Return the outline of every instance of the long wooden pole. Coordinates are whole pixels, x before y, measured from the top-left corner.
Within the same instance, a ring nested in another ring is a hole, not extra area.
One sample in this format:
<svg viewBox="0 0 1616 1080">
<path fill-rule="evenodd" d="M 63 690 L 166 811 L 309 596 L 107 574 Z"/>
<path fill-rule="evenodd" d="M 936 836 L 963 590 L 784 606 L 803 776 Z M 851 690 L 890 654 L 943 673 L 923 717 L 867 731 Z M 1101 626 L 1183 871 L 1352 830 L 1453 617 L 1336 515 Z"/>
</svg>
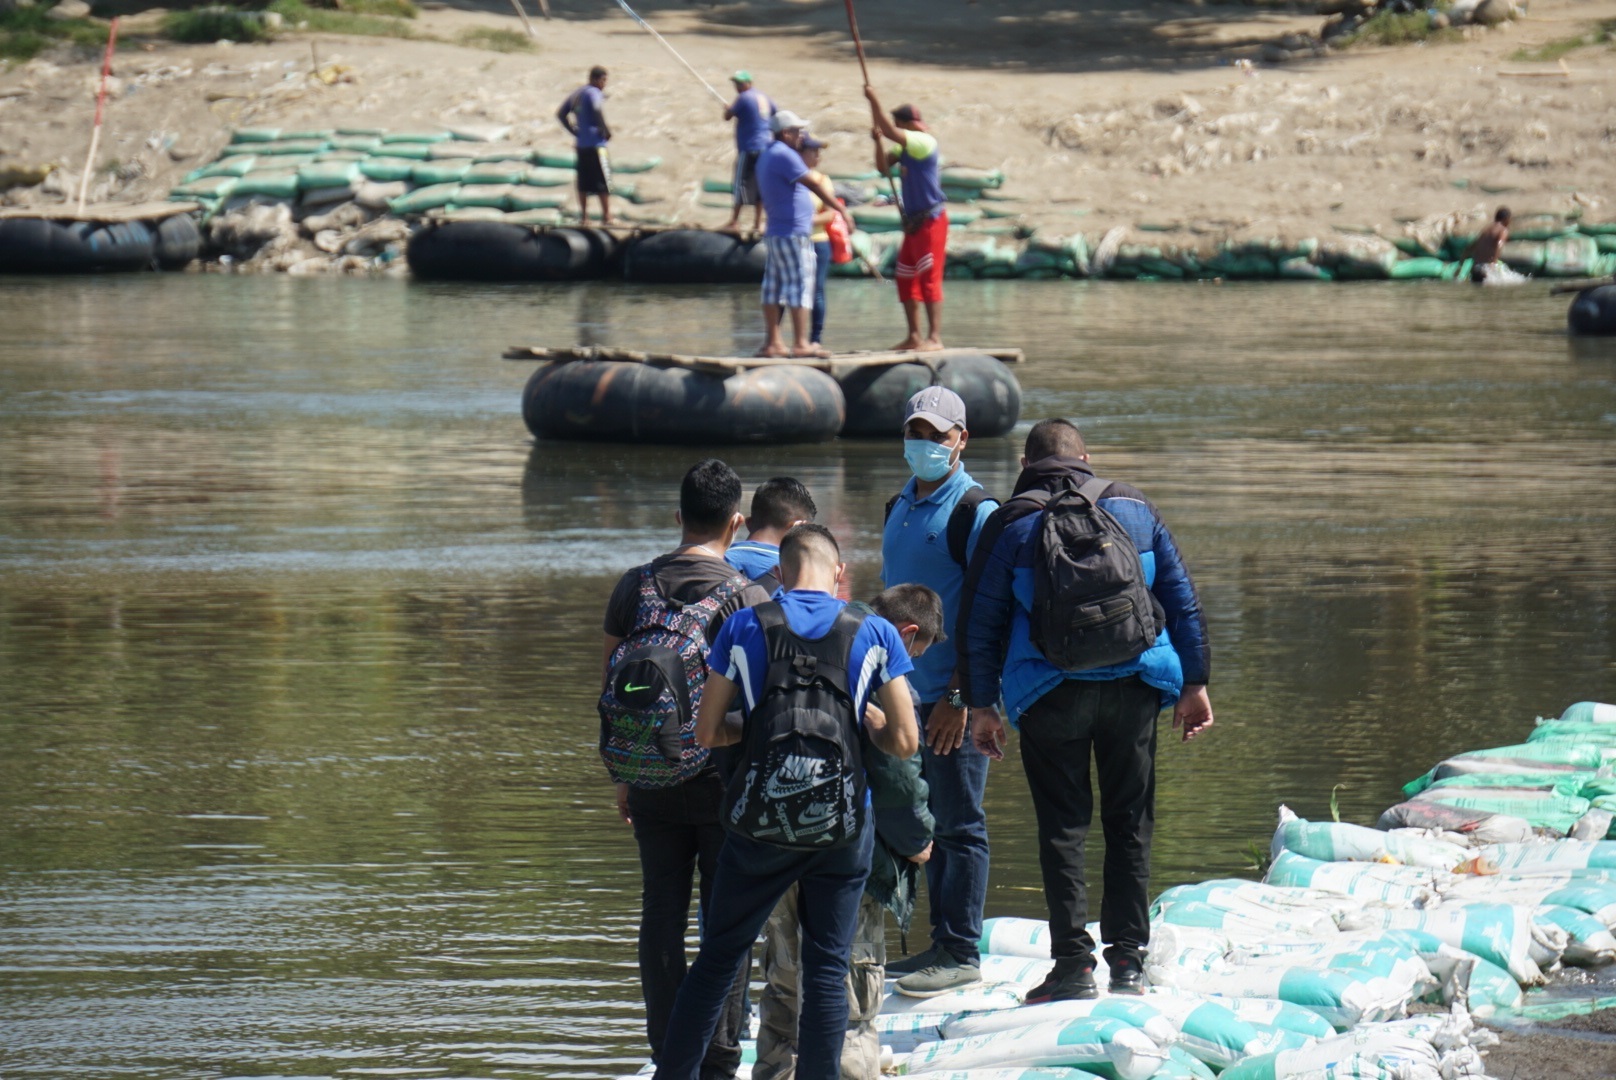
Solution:
<svg viewBox="0 0 1616 1080">
<path fill-rule="evenodd" d="M 844 0 L 849 25 L 861 71 L 864 86 L 869 88 L 872 84 L 868 73 L 866 57 L 857 25 L 853 0 Z M 888 170 L 883 167 L 882 172 L 887 174 L 892 202 L 902 213 L 902 207 L 895 181 Z M 879 149 L 883 146 L 879 131 L 874 131 L 871 136 Z M 883 161 L 885 155 L 878 155 Z"/>
<path fill-rule="evenodd" d="M 115 16 L 111 21 L 97 96 L 92 137 L 79 189 L 76 212 L 82 216 L 85 208 L 89 184 L 101 134 L 107 86 L 118 29 L 119 17 Z"/>
</svg>

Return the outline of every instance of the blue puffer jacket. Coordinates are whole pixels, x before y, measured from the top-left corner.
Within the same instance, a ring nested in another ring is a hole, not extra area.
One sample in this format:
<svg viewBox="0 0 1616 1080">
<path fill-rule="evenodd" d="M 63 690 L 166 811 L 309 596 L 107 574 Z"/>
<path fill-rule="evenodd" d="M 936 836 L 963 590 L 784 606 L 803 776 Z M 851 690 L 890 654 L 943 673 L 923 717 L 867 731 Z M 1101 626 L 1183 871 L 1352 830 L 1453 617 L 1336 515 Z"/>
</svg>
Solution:
<svg viewBox="0 0 1616 1080">
<path fill-rule="evenodd" d="M 1210 675 L 1210 650 L 1205 620 L 1196 591 L 1172 537 L 1154 506 L 1134 487 L 1114 482 L 1100 498 L 1100 505 L 1124 527 L 1137 545 L 1148 585 L 1166 613 L 1166 626 L 1151 648 L 1127 663 L 1079 672 L 1065 672 L 1048 663 L 1030 641 L 1030 613 L 1033 602 L 1033 567 L 1041 513 L 1026 513 L 1011 521 L 1018 508 L 1008 501 L 983 528 L 981 543 L 992 541 L 990 551 L 978 551 L 967 576 L 955 633 L 964 654 L 962 693 L 970 706 L 987 707 L 1002 697 L 1012 724 L 1027 708 L 1065 679 L 1108 680 L 1137 676 L 1161 690 L 1164 709 L 1176 702 L 1185 684 L 1206 684 Z M 1079 487 L 1095 475 L 1086 464 L 1076 459 L 1053 457 L 1029 464 L 1017 480 L 1015 494 L 1037 489 L 1056 491 L 1068 484 Z"/>
</svg>

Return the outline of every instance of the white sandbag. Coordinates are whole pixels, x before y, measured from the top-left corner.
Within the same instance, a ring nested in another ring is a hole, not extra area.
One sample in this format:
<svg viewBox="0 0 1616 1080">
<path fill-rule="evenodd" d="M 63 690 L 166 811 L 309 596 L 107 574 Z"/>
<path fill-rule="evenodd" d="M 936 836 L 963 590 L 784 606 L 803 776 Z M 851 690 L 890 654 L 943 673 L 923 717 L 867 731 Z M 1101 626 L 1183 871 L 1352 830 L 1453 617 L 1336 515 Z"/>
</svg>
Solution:
<svg viewBox="0 0 1616 1080">
<path fill-rule="evenodd" d="M 922 1043 L 935 1041 L 942 1038 L 942 1025 L 954 1015 L 938 1012 L 919 1012 L 915 1013 L 885 1013 L 877 1015 L 871 1022 L 883 1045 L 889 1045 L 897 1052 L 909 1052 Z"/>
<path fill-rule="evenodd" d="M 1520 984 L 1502 967 L 1476 954 L 1442 941 L 1433 935 L 1420 930 L 1385 930 L 1384 937 L 1404 944 L 1421 957 L 1433 975 L 1441 980 L 1440 1000 L 1447 1004 L 1459 1004 L 1478 1016 L 1491 1016 L 1499 1011 L 1518 1008 L 1525 999 Z"/>
<path fill-rule="evenodd" d="M 1056 1065 L 1098 1070 L 1119 1080 L 1146 1080 L 1170 1059 L 1165 1049 L 1140 1030 L 1113 1020 L 1080 1019 L 1046 1023 L 969 1038 L 945 1040 L 924 1045 L 912 1053 L 899 1069 L 904 1074 L 914 1074 L 1002 1067 Z"/>
<path fill-rule="evenodd" d="M 926 1073 L 928 1080 L 1092 1080 L 1094 1074 L 1070 1068 L 1029 1068 L 1012 1067 L 995 1069 L 975 1069 L 955 1071 L 937 1071 Z"/>
<path fill-rule="evenodd" d="M 1374 935 L 1345 934 L 1335 942 L 1279 943 L 1250 946 L 1235 946 L 1226 957 L 1232 965 L 1247 967 L 1321 966 L 1341 970 L 1361 971 L 1395 984 L 1411 1000 L 1424 997 L 1440 988 L 1441 980 L 1434 975 L 1418 952 L 1402 943 Z"/>
<path fill-rule="evenodd" d="M 1013 985 L 978 983 L 929 998 L 916 998 L 892 992 L 885 996 L 880 1010 L 881 1014 L 982 1012 L 1021 1007 L 1025 991 Z"/>
<path fill-rule="evenodd" d="M 1384 928 L 1418 930 L 1484 958 L 1502 967 L 1521 985 L 1537 985 L 1543 981 L 1543 966 L 1538 960 L 1556 962 L 1565 945 L 1564 931 L 1554 933 L 1533 923 L 1530 909 L 1507 904 L 1478 904 L 1453 905 L 1425 911 L 1396 908 L 1371 908 L 1349 919 L 1352 929 Z"/>
<path fill-rule="evenodd" d="M 1299 818 L 1284 805 L 1279 810 L 1279 825 L 1272 840 L 1271 855 L 1275 857 L 1287 850 L 1323 862 L 1340 861 L 1382 862 L 1389 859 L 1404 864 L 1444 870 L 1450 870 L 1472 856 L 1467 848 L 1403 831 L 1388 832 L 1340 822 L 1312 822 Z"/>
<path fill-rule="evenodd" d="M 1417 1037 L 1393 1033 L 1370 1027 L 1351 1031 L 1304 1048 L 1247 1059 L 1221 1074 L 1223 1080 L 1317 1080 L 1324 1077 L 1376 1078 L 1380 1080 L 1443 1080 L 1440 1054 L 1427 1042 Z"/>
<path fill-rule="evenodd" d="M 1146 1000 L 1155 1003 L 1158 998 L 1169 997 L 1195 1003 L 1214 1002 L 1227 1009 L 1237 1017 L 1259 1029 L 1272 1028 L 1293 1032 L 1311 1038 L 1328 1037 L 1334 1033 L 1335 1028 L 1313 1011 L 1298 1005 L 1275 999 L 1253 998 L 1247 999 L 1198 994 L 1169 987 L 1152 986 L 1147 992 Z"/>
<path fill-rule="evenodd" d="M 1250 915 L 1257 919 L 1281 922 L 1306 922 L 1322 912 L 1334 922 L 1347 912 L 1357 910 L 1361 903 L 1338 893 L 1269 884 L 1241 879 L 1215 879 L 1192 885 L 1179 886 L 1166 890 L 1158 898 L 1153 909 L 1184 902 L 1200 902 L 1219 909 Z"/>
<path fill-rule="evenodd" d="M 1449 902 L 1488 901 L 1526 906 L 1555 905 L 1567 906 L 1594 916 L 1616 931 L 1616 885 L 1582 879 L 1569 872 L 1540 874 L 1528 876 L 1502 875 L 1480 877 L 1464 876 L 1444 885 L 1443 893 Z"/>
<path fill-rule="evenodd" d="M 1338 932 L 1336 921 L 1328 912 L 1302 909 L 1284 913 L 1221 908 L 1196 900 L 1184 900 L 1158 905 L 1153 914 L 1153 922 L 1220 930 L 1234 942 L 1260 942 L 1278 935 L 1316 938 L 1336 936 Z"/>
<path fill-rule="evenodd" d="M 1048 959 L 1031 959 L 1026 957 L 984 954 L 980 959 L 980 970 L 982 978 L 985 982 L 1007 983 L 1029 989 L 1041 983 L 1053 968 L 1053 961 Z M 1102 979 L 1106 971 L 1103 962 L 1097 962 L 1096 979 Z"/>
<path fill-rule="evenodd" d="M 1422 907 L 1437 900 L 1436 875 L 1441 872 L 1417 867 L 1355 862 L 1324 862 L 1299 855 L 1291 851 L 1283 851 L 1271 863 L 1264 880 L 1271 885 L 1313 889 L 1336 893 L 1369 902 L 1409 907 Z"/>
<path fill-rule="evenodd" d="M 1049 959 L 1051 955 L 1049 927 L 1047 921 L 1012 917 L 998 917 L 985 919 L 979 943 L 979 951 L 985 955 L 1017 956 L 1035 959 Z"/>
<path fill-rule="evenodd" d="M 1145 969 L 1152 984 L 1209 995 L 1239 998 L 1272 998 L 1309 1008 L 1339 1030 L 1403 1015 L 1411 999 L 1408 984 L 1378 977 L 1365 971 L 1276 966 L 1238 967 L 1227 963 L 1200 969 L 1186 965 L 1169 966 L 1155 965 L 1148 956 Z"/>
<path fill-rule="evenodd" d="M 941 1027 L 941 1039 L 964 1039 L 1043 1024 L 1091 1018 L 1114 1020 L 1139 1029 L 1163 1047 L 1178 1042 L 1179 1029 L 1155 1004 L 1136 996 L 1107 996 L 1085 1000 L 1072 1000 L 1025 1006 L 1019 1009 L 951 1017 Z"/>
<path fill-rule="evenodd" d="M 1559 717 L 1559 721 L 1570 722 L 1601 723 L 1616 725 L 1616 705 L 1596 702 L 1578 702 L 1568 707 Z"/>
<path fill-rule="evenodd" d="M 1584 912 L 1558 905 L 1544 905 L 1533 909 L 1534 923 L 1551 925 L 1565 932 L 1568 939 L 1562 958 L 1565 964 L 1584 967 L 1597 967 L 1616 961 L 1616 937 L 1600 920 Z"/>
<path fill-rule="evenodd" d="M 1485 845 L 1475 852 L 1485 858 L 1502 873 L 1513 874 L 1548 871 L 1567 871 L 1593 869 L 1616 869 L 1616 841 L 1583 842 L 1572 840 L 1557 840 L 1544 838 L 1535 842 Z"/>
</svg>

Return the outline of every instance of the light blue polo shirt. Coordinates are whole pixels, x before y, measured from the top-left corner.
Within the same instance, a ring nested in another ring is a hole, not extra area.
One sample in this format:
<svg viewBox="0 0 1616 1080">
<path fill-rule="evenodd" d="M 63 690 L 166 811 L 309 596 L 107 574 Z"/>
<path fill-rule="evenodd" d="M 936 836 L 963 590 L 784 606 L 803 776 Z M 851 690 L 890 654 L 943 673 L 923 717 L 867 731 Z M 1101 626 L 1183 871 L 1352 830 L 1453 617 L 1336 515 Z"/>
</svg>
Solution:
<svg viewBox="0 0 1616 1080">
<path fill-rule="evenodd" d="M 965 569 L 955 562 L 948 551 L 947 524 L 959 499 L 976 483 L 961 465 L 932 495 L 916 501 L 914 477 L 906 484 L 885 524 L 882 541 L 882 580 L 885 587 L 908 583 L 920 583 L 936 591 L 942 600 L 947 641 L 933 646 L 915 661 L 910 681 L 923 703 L 929 705 L 943 698 L 956 667 L 955 625 L 959 612 Z M 978 506 L 967 544 L 967 561 L 973 555 L 982 527 L 998 505 L 993 499 L 984 499 Z"/>
<path fill-rule="evenodd" d="M 730 565 L 754 581 L 772 571 L 779 563 L 779 546 L 751 540 L 744 540 L 733 544 L 726 550 L 725 559 Z"/>
</svg>

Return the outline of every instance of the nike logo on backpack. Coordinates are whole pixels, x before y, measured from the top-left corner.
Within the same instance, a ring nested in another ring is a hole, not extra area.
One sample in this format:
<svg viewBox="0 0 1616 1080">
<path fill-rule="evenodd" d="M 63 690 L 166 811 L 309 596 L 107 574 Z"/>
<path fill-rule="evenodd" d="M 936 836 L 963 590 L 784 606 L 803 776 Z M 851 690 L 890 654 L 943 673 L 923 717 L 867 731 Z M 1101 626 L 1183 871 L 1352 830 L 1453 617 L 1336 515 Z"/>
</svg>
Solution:
<svg viewBox="0 0 1616 1080">
<path fill-rule="evenodd" d="M 624 687 L 624 693 L 631 693 L 651 688 L 650 684 L 637 686 L 635 685 L 629 684 Z"/>
</svg>

